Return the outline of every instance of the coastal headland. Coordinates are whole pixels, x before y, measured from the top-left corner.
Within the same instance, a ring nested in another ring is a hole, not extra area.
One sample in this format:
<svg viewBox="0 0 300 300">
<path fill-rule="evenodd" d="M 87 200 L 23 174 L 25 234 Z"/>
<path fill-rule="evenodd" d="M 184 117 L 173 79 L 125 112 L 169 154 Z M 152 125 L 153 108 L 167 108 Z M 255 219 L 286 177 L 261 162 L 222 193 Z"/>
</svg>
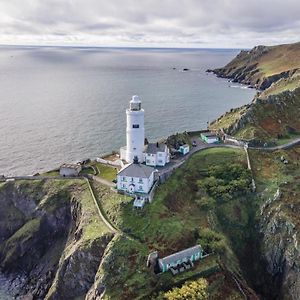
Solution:
<svg viewBox="0 0 300 300">
<path fill-rule="evenodd" d="M 116 167 L 90 160 L 78 178 L 61 178 L 56 170 L 44 174 L 23 178 L 1 178 L 0 189 L 0 268 L 10 286 L 10 293 L 29 299 L 103 299 L 167 299 L 166 292 L 191 280 L 206 278 L 206 291 L 210 299 L 300 299 L 299 252 L 298 246 L 299 224 L 299 200 L 300 129 L 297 117 L 300 105 L 298 73 L 298 60 L 282 70 L 281 60 L 276 71 L 260 67 L 264 56 L 268 55 L 268 64 L 278 61 L 275 54 L 284 46 L 278 48 L 258 47 L 241 54 L 226 67 L 214 71 L 217 75 L 248 84 L 259 84 L 260 92 L 249 105 L 228 112 L 210 124 L 209 129 L 224 138 L 224 143 L 209 145 L 202 141 L 200 132 L 184 133 L 172 136 L 167 140 L 173 144 L 178 142 L 192 145 L 189 155 L 175 157 L 166 171 L 172 170 L 170 176 L 158 186 L 153 201 L 140 210 L 134 209 L 132 197 L 115 193 L 114 182 L 117 172 Z M 161 258 L 194 245 L 199 243 L 210 256 L 197 262 L 192 269 L 175 276 L 169 272 L 157 275 L 146 264 L 148 254 L 157 250 Z M 273 81 L 277 73 L 283 76 L 268 86 L 265 72 L 254 70 L 268 70 Z M 298 49 L 296 44 L 283 49 Z M 252 61 L 256 67 L 249 70 Z"/>
</svg>

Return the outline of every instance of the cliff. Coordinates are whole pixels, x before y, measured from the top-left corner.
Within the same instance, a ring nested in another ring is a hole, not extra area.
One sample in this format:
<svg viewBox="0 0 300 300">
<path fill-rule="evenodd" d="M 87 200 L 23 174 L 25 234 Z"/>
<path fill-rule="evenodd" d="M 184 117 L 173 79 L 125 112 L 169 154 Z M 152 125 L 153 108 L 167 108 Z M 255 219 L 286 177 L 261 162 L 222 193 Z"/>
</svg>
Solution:
<svg viewBox="0 0 300 300">
<path fill-rule="evenodd" d="M 26 295 L 30 298 L 39 299 L 71 299 L 85 295 L 94 283 L 94 278 L 100 264 L 105 248 L 114 235 L 101 223 L 85 182 L 53 180 L 49 181 L 25 181 L 1 184 L 0 189 L 1 220 L 0 229 L 0 269 L 9 278 L 11 293 L 18 296 Z"/>
<path fill-rule="evenodd" d="M 299 210 L 299 180 L 300 146 L 287 150 L 280 150 L 272 152 L 261 152 L 254 150 L 250 150 L 250 158 L 252 162 L 254 175 L 256 179 L 258 191 L 259 199 L 257 210 L 257 229 L 260 233 L 260 242 L 259 246 L 261 257 L 263 257 L 266 271 L 271 275 L 270 285 L 278 299 L 299 299 L 300 295 L 300 259 L 299 238 L 300 226 L 298 214 Z M 282 163 L 281 158 L 282 156 L 290 162 L 287 164 Z"/>
<path fill-rule="evenodd" d="M 220 129 L 229 134 L 247 140 L 252 140 L 254 144 L 262 145 L 266 143 L 275 145 L 278 142 L 287 140 L 297 135 L 300 131 L 300 87 L 292 91 L 285 91 L 275 95 L 271 94 L 266 97 L 256 97 L 252 102 L 252 103 L 239 108 L 233 109 L 229 112 L 221 116 L 209 125 L 211 129 L 220 130 Z"/>
<path fill-rule="evenodd" d="M 1 221 L 0 242 L 0 268 L 9 281 L 12 293 L 20 299 L 25 295 L 30 299 L 164 299 L 164 292 L 187 281 L 203 277 L 207 279 L 210 299 L 244 299 L 245 295 L 250 299 L 299 299 L 300 289 L 298 233 L 300 229 L 298 214 L 300 148 L 264 154 L 250 149 L 250 159 L 253 165 L 253 173 L 257 186 L 257 193 L 250 192 L 251 177 L 248 171 L 245 154 L 242 149 L 215 148 L 205 150 L 195 154 L 164 183 L 158 189 L 153 202 L 140 211 L 132 209 L 132 199 L 114 193 L 107 188 L 94 182 L 92 186 L 104 215 L 118 230 L 117 234 L 112 234 L 102 221 L 91 197 L 86 182 L 82 180 L 71 180 L 21 181 L 2 183 L 0 189 Z M 165 256 L 198 243 L 211 255 L 197 263 L 193 269 L 176 276 L 166 273 L 157 276 L 146 265 L 147 254 L 158 249 L 160 256 Z M 290 163 L 286 165 L 281 162 L 280 156 L 286 157 Z"/>
<path fill-rule="evenodd" d="M 296 43 L 294 44 L 288 44 L 276 46 L 257 46 L 250 50 L 244 50 L 239 53 L 236 58 L 235 58 L 224 67 L 208 71 L 212 72 L 221 77 L 230 79 L 234 82 L 244 83 L 260 90 L 265 90 L 278 81 L 285 79 L 285 80 L 293 77 L 299 80 L 300 58 L 300 43 Z"/>
<path fill-rule="evenodd" d="M 240 138 L 252 141 L 256 145 L 262 145 L 266 144 L 273 145 L 287 139 L 291 138 L 300 132 L 299 110 L 300 108 L 300 43 L 268 47 L 266 46 L 258 46 L 249 51 L 243 51 L 223 68 L 212 70 L 216 75 L 241 83 L 247 84 L 260 90 L 249 105 L 233 109 L 221 116 L 210 124 L 210 128 L 216 130 L 221 130 L 228 134 L 236 136 Z"/>
</svg>

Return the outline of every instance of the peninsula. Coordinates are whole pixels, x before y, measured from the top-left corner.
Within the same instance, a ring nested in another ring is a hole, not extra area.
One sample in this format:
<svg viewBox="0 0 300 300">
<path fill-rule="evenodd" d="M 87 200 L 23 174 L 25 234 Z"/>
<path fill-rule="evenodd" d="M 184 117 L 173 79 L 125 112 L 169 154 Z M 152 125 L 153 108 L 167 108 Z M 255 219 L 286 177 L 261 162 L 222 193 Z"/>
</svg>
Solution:
<svg viewBox="0 0 300 300">
<path fill-rule="evenodd" d="M 132 97 L 127 112 L 127 144 L 120 152 L 94 161 L 87 160 L 75 165 L 66 164 L 60 169 L 35 176 L 15 178 L 1 178 L 0 189 L 0 270 L 11 294 L 23 299 L 177 299 L 183 292 L 206 299 L 300 299 L 299 219 L 300 171 L 300 122 L 299 43 L 271 47 L 259 46 L 249 51 L 243 51 L 227 66 L 211 71 L 220 76 L 255 87 L 260 90 L 251 104 L 232 110 L 211 123 L 208 130 L 175 134 L 161 143 L 149 143 L 144 136 L 144 114 L 139 97 Z M 156 187 L 151 200 L 147 186 L 149 182 Z"/>
</svg>

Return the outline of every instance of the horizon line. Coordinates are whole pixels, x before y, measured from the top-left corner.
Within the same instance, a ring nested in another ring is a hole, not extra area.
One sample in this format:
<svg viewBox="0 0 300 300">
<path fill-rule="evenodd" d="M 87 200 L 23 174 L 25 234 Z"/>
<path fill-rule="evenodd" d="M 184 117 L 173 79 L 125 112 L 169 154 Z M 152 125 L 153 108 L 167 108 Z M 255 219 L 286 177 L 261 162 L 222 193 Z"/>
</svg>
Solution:
<svg viewBox="0 0 300 300">
<path fill-rule="evenodd" d="M 169 47 L 159 46 L 113 46 L 107 45 L 103 46 L 97 45 L 59 45 L 61 44 L 55 45 L 51 45 L 43 44 L 39 45 L 33 44 L 4 44 L 0 43 L 0 47 L 28 47 L 32 48 L 37 47 L 45 47 L 53 48 L 57 47 L 62 48 L 106 48 L 127 49 L 176 49 L 197 50 L 213 50 L 211 49 L 220 50 L 248 50 L 252 48 L 246 47 L 233 48 L 225 47 L 175 47 L 177 46 L 172 47 L 168 46 Z"/>
</svg>

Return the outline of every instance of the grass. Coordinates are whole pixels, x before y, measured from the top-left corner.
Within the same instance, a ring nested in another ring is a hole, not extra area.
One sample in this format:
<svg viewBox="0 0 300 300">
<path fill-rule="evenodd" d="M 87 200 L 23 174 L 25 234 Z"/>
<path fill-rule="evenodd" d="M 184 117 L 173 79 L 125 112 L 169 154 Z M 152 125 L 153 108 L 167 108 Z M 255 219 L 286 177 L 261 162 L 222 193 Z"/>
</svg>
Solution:
<svg viewBox="0 0 300 300">
<path fill-rule="evenodd" d="M 95 172 L 93 168 L 91 167 L 87 167 L 83 169 L 82 169 L 79 174 L 80 175 L 85 175 L 89 174 L 91 175 L 95 175 Z"/>
<path fill-rule="evenodd" d="M 288 90 L 292 91 L 293 90 L 299 87 L 300 87 L 300 75 L 293 77 L 290 79 L 286 80 L 282 80 L 279 82 L 275 84 L 262 93 L 262 97 L 264 97 L 264 98 L 270 95 L 278 94 Z"/>
<path fill-rule="evenodd" d="M 245 110 L 245 107 L 240 107 L 242 108 L 233 109 L 229 112 L 228 112 L 217 120 L 209 125 L 209 128 L 212 129 L 227 128 L 233 124 L 238 120 Z"/>
<path fill-rule="evenodd" d="M 289 153 L 283 150 L 272 152 L 265 152 L 254 150 L 249 150 L 250 159 L 252 164 L 252 169 L 258 188 L 258 192 L 262 192 L 263 190 L 268 189 L 271 193 L 275 192 L 278 186 L 284 182 L 291 180 L 291 171 L 288 171 L 291 167 L 282 163 L 280 159 L 282 155 L 288 158 L 285 154 Z"/>
<path fill-rule="evenodd" d="M 161 257 L 197 244 L 197 238 L 195 234 L 199 227 L 211 227 L 211 214 L 199 207 L 195 201 L 197 195 L 194 184 L 201 172 L 205 172 L 209 166 L 231 162 L 237 162 L 246 166 L 246 160 L 244 151 L 239 149 L 219 148 L 213 148 L 196 153 L 163 184 L 158 189 L 153 201 L 141 211 L 133 209 L 132 200 L 128 197 L 110 194 L 108 190 L 100 185 L 95 185 L 100 201 L 107 216 L 114 225 L 122 230 L 127 235 L 122 240 L 117 242 L 109 252 L 114 257 L 113 261 L 107 258 L 110 263 L 109 272 L 114 272 L 107 279 L 107 285 L 115 288 L 107 290 L 110 298 L 127 299 L 151 293 L 167 286 L 171 286 L 199 274 L 210 276 L 208 271 L 218 266 L 218 256 L 213 256 L 198 263 L 196 268 L 172 278 L 168 273 L 158 277 L 154 276 L 145 266 L 147 256 L 151 251 L 158 250 Z M 226 258 L 235 269 L 236 260 L 232 258 L 233 253 L 229 252 Z M 117 260 L 119 268 L 118 274 L 114 274 L 115 259 Z M 122 260 L 118 260 L 120 255 L 127 258 L 126 263 Z M 129 257 L 134 257 L 132 263 Z"/>
<path fill-rule="evenodd" d="M 39 230 L 40 230 L 41 218 L 33 218 L 25 223 L 22 227 L 17 230 L 10 238 L 5 241 L 5 243 L 2 243 L 0 247 L 0 252 L 5 253 L 5 257 L 3 259 L 2 264 L 5 265 L 9 265 L 15 258 L 15 256 L 17 256 L 19 244 L 25 244 L 36 235 Z"/>
<path fill-rule="evenodd" d="M 114 167 L 97 162 L 93 162 L 92 165 L 96 167 L 98 169 L 99 173 L 97 176 L 98 176 L 109 181 L 112 181 L 116 179 L 118 170 Z"/>
<path fill-rule="evenodd" d="M 57 177 L 55 176 L 60 176 L 60 173 L 58 169 L 57 170 L 53 170 L 40 174 L 42 176 L 52 176 Z"/>
<path fill-rule="evenodd" d="M 88 186 L 86 182 L 82 181 L 80 185 L 78 183 L 76 189 L 80 188 L 80 192 L 77 197 L 78 197 L 77 201 L 81 204 L 81 213 L 82 217 L 81 220 L 82 224 L 81 225 L 83 229 L 83 236 L 82 234 L 84 240 L 92 240 L 102 236 L 103 235 L 110 232 L 110 230 L 102 220 L 99 215 L 98 211 L 96 207 Z"/>
<path fill-rule="evenodd" d="M 283 145 L 291 142 L 295 139 L 299 138 L 300 136 L 300 134 L 289 134 L 287 135 L 282 138 L 276 140 L 276 145 Z"/>
</svg>

